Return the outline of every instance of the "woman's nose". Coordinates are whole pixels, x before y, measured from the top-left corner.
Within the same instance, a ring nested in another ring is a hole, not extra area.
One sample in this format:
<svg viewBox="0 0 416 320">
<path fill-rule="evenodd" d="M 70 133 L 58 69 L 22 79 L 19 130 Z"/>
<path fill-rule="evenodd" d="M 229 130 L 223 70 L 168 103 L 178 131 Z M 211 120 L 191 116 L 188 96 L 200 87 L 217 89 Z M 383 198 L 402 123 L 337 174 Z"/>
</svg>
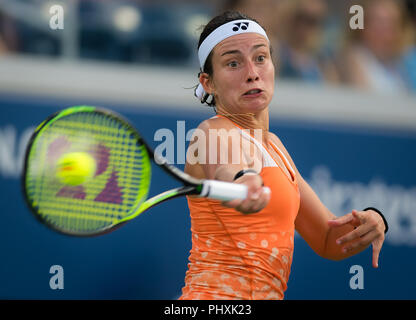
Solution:
<svg viewBox="0 0 416 320">
<path fill-rule="evenodd" d="M 259 75 L 256 67 L 254 63 L 252 62 L 248 62 L 247 65 L 247 82 L 251 82 L 255 81 L 259 79 Z"/>
</svg>

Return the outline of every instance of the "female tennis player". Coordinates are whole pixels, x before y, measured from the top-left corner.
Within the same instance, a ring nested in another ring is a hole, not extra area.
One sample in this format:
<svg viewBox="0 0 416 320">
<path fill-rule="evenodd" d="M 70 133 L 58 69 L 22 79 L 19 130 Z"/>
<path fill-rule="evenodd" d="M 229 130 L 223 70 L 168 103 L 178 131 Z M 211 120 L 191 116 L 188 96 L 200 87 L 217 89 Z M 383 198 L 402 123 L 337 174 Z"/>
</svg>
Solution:
<svg viewBox="0 0 416 320">
<path fill-rule="evenodd" d="M 352 256 L 372 245 L 373 249 L 372 265 L 376 267 L 387 227 L 384 217 L 377 209 L 354 210 L 338 218 L 326 208 L 298 171 L 290 155 L 278 137 L 269 131 L 269 107 L 274 91 L 274 81 L 275 73 L 269 40 L 265 31 L 256 21 L 237 12 L 227 12 L 212 19 L 205 27 L 201 34 L 198 49 L 201 70 L 196 94 L 200 99 L 214 107 L 216 115 L 200 124 L 188 149 L 185 171 L 198 178 L 228 181 L 247 185 L 249 191 L 246 199 L 224 202 L 194 197 L 187 197 L 191 217 L 192 245 L 184 286 L 180 299 L 283 299 L 291 267 L 294 244 L 294 230 L 298 232 L 318 255 L 329 259 L 338 260 Z"/>
</svg>

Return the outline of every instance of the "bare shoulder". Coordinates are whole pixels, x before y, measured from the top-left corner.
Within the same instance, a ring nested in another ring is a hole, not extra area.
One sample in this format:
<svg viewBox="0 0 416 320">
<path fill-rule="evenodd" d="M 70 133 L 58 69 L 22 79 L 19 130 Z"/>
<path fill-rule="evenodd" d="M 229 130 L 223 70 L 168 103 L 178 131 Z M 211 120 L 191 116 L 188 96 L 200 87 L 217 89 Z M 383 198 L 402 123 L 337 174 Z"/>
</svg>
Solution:
<svg viewBox="0 0 416 320">
<path fill-rule="evenodd" d="M 203 121 L 199 124 L 198 128 L 205 131 L 209 129 L 219 129 L 226 128 L 224 129 L 230 128 L 234 128 L 234 125 L 228 119 L 221 117 L 217 117 L 215 118 L 210 118 Z"/>
<path fill-rule="evenodd" d="M 215 137 L 220 139 L 232 136 L 239 136 L 239 131 L 233 123 L 227 119 L 222 117 L 215 118 L 210 118 L 203 121 L 199 124 L 194 133 L 191 139 L 191 144 L 196 136 L 201 137 L 205 137 L 205 139 L 209 139 Z"/>
<path fill-rule="evenodd" d="M 198 125 L 191 138 L 187 152 L 185 168 L 185 172 L 196 178 L 203 179 L 207 179 L 207 171 L 213 166 L 208 166 L 209 160 L 209 154 L 211 147 L 220 146 L 216 143 L 210 143 L 210 140 L 213 136 L 215 140 L 222 131 L 214 131 L 221 129 L 231 129 L 233 125 L 229 120 L 218 117 L 216 118 L 210 118 L 203 121 Z"/>
</svg>

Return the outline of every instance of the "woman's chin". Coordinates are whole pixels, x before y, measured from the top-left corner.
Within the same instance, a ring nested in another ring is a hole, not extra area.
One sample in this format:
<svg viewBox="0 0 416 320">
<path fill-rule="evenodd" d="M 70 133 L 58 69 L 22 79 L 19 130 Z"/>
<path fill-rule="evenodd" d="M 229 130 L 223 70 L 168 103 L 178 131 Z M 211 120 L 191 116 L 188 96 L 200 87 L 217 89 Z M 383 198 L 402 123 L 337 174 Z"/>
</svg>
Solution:
<svg viewBox="0 0 416 320">
<path fill-rule="evenodd" d="M 250 101 L 245 100 L 241 105 L 242 109 L 246 110 L 246 112 L 255 113 L 256 113 L 260 112 L 268 108 L 269 103 L 263 99 L 253 99 L 252 101 L 248 100 Z"/>
</svg>

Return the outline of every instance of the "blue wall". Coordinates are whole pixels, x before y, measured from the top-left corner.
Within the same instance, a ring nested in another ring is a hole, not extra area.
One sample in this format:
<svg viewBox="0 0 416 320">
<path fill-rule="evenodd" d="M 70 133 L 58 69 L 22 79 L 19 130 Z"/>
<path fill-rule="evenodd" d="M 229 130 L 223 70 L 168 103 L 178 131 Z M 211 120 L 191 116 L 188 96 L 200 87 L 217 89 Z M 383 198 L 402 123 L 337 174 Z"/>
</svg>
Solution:
<svg viewBox="0 0 416 320">
<path fill-rule="evenodd" d="M 107 104 L 97 101 L 57 100 L 1 95 L 0 100 L 0 205 L 2 226 L 0 234 L 0 299 L 175 299 L 180 295 L 186 269 L 190 243 L 190 220 L 185 198 L 177 199 L 159 205 L 112 233 L 94 238 L 74 238 L 55 233 L 36 221 L 27 208 L 22 197 L 19 170 L 23 143 L 32 129 L 51 113 L 68 106 L 82 104 L 101 105 L 122 113 L 139 129 L 147 141 L 155 148 L 159 142 L 153 140 L 155 131 L 160 128 L 169 128 L 176 132 L 177 120 L 186 120 L 186 130 L 194 128 L 206 117 L 205 113 L 179 113 L 172 108 L 172 112 L 144 105 L 134 109 Z M 361 205 L 381 207 L 389 220 L 391 229 L 380 256 L 380 267 L 374 270 L 371 265 L 371 248 L 349 259 L 337 262 L 323 259 L 316 255 L 300 237 L 295 237 L 295 249 L 291 274 L 286 295 L 288 299 L 415 299 L 416 278 L 414 272 L 416 265 L 415 249 L 416 243 L 416 208 L 414 199 L 416 195 L 416 133 L 370 130 L 358 127 L 308 123 L 271 119 L 271 130 L 281 138 L 303 176 L 307 179 L 326 205 L 337 215 L 342 215 Z M 175 186 L 176 182 L 154 166 L 151 194 L 156 194 L 166 188 Z M 64 290 L 52 290 L 49 286 L 51 265 L 61 265 L 64 270 Z M 364 270 L 364 289 L 352 290 L 348 284 L 352 276 L 349 272 L 351 265 L 361 265 Z"/>
</svg>

